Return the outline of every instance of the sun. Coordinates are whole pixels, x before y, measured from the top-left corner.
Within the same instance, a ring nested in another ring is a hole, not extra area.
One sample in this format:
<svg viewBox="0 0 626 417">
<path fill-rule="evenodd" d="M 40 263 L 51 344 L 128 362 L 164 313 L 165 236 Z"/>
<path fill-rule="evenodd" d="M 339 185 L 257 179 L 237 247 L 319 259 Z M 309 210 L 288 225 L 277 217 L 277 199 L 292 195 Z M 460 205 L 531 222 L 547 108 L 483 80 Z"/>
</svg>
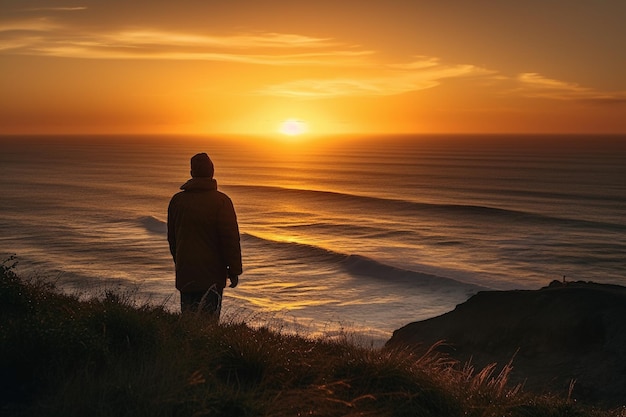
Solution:
<svg viewBox="0 0 626 417">
<path fill-rule="evenodd" d="M 308 127 L 307 123 L 301 120 L 295 119 L 287 119 L 280 123 L 279 132 L 285 135 L 290 136 L 296 136 L 301 135 L 308 132 Z"/>
</svg>

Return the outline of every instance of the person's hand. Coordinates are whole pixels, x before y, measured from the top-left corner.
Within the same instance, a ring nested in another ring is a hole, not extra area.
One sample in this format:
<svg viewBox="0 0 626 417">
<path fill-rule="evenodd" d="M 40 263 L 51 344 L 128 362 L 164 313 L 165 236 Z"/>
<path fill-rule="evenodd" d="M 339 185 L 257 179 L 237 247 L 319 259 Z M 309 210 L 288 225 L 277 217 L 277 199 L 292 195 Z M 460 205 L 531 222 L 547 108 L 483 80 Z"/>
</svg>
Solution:
<svg viewBox="0 0 626 417">
<path fill-rule="evenodd" d="M 237 275 L 232 275 L 228 277 L 231 283 L 229 286 L 231 288 L 235 288 L 238 284 L 239 279 Z"/>
</svg>

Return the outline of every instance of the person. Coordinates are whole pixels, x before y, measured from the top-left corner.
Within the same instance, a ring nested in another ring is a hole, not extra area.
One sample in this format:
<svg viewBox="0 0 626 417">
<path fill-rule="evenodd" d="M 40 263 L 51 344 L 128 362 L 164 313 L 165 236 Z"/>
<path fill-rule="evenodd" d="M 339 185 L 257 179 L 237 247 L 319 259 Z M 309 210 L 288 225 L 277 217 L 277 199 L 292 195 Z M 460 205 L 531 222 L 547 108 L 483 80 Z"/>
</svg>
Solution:
<svg viewBox="0 0 626 417">
<path fill-rule="evenodd" d="M 242 269 L 242 261 L 238 223 L 233 203 L 227 195 L 217 190 L 217 183 L 214 177 L 214 166 L 207 153 L 199 153 L 191 158 L 191 177 L 172 198 L 168 206 L 167 227 L 167 236 L 170 250 L 175 266 L 175 285 L 180 294 L 181 312 L 198 311 L 207 313 L 219 320 L 223 291 L 229 278 L 231 289 L 237 286 Z"/>
</svg>

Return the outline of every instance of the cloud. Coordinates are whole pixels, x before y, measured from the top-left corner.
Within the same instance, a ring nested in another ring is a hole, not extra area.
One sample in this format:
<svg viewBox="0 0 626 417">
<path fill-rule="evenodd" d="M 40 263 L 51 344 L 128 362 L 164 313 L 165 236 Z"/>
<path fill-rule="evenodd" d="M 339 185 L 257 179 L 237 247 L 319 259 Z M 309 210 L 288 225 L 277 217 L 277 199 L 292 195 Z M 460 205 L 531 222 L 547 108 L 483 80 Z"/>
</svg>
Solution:
<svg viewBox="0 0 626 417">
<path fill-rule="evenodd" d="M 60 24 L 53 19 L 41 17 L 34 19 L 0 23 L 0 48 L 4 53 L 71 58 L 96 59 L 130 59 L 195 60 L 246 63 L 264 65 L 354 65 L 373 52 L 338 43 L 328 38 L 321 38 L 285 33 L 265 32 L 228 35 L 210 35 L 188 32 L 178 32 L 146 28 L 131 30 L 107 30 L 101 31 L 87 30 Z"/>
<path fill-rule="evenodd" d="M 379 96 L 400 94 L 412 90 L 429 88 L 437 85 L 432 83 L 419 86 L 412 82 L 390 78 L 370 79 L 308 79 L 300 80 L 269 86 L 259 91 L 260 95 L 308 99 L 315 99 L 346 96 Z"/>
<path fill-rule="evenodd" d="M 297 48 L 318 49 L 338 46 L 329 39 L 308 37 L 292 34 L 271 33 L 249 34 L 243 34 L 227 36 L 213 36 L 188 33 L 159 31 L 155 30 L 136 30 L 132 31 L 123 31 L 103 34 L 93 38 L 104 43 L 128 47 L 140 47 L 148 45 L 154 46 L 187 48 L 188 47 L 196 47 L 209 49 L 213 48 L 226 49 L 224 48 L 245 49 L 256 48 L 279 49 Z"/>
<path fill-rule="evenodd" d="M 409 63 L 388 65 L 382 68 L 383 74 L 375 77 L 361 78 L 303 79 L 268 86 L 258 91 L 258 94 L 264 95 L 308 99 L 316 99 L 346 96 L 387 96 L 400 94 L 432 88 L 438 86 L 445 79 L 465 77 L 481 77 L 494 75 L 496 73 L 480 67 L 469 65 L 442 65 L 438 58 L 421 56 Z"/>
<path fill-rule="evenodd" d="M 552 99 L 557 100 L 577 101 L 594 103 L 617 104 L 621 104 L 626 103 L 626 92 L 622 91 L 614 92 L 604 92 L 581 86 L 579 84 L 551 79 L 543 76 L 537 73 L 521 73 L 517 79 L 521 87 L 515 91 L 527 97 Z"/>
<path fill-rule="evenodd" d="M 23 19 L 13 20 L 15 21 L 0 22 L 0 35 L 6 34 L 3 37 L 7 39 L 13 39 L 19 42 L 20 38 L 24 37 L 24 32 L 50 32 L 59 28 L 59 25 L 53 22 L 52 19 L 45 17 L 38 17 L 40 18 Z M 4 39 L 0 39 L 1 42 Z"/>
<path fill-rule="evenodd" d="M 30 12 L 39 12 L 43 11 L 47 12 L 50 11 L 55 12 L 60 11 L 58 12 L 73 11 L 80 11 L 87 10 L 87 7 L 83 6 L 78 6 L 74 7 L 40 7 L 26 8 L 21 10 L 21 11 Z"/>
</svg>

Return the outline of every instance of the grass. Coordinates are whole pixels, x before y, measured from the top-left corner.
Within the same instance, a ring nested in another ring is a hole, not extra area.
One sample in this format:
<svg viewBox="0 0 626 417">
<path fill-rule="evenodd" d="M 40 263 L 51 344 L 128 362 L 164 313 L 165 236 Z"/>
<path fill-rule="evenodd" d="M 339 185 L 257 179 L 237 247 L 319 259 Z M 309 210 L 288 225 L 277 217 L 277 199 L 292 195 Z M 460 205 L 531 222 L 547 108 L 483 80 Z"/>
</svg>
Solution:
<svg viewBox="0 0 626 417">
<path fill-rule="evenodd" d="M 173 314 L 160 306 L 134 304 L 133 296 L 106 291 L 101 296 L 86 300 L 63 293 L 43 279 L 23 279 L 14 272 L 15 259 L 11 258 L 0 265 L 0 414 L 4 416 L 229 416 L 310 416 L 537 417 L 625 417 L 625 410 L 599 410 L 554 396 L 538 396 L 526 393 L 518 386 L 508 386 L 508 366 L 500 370 L 494 365 L 478 371 L 459 364 L 433 352 L 418 356 L 408 351 L 360 347 L 345 340 L 315 339 L 280 332 L 264 327 L 252 328 L 241 322 L 215 323 L 202 316 Z"/>
</svg>

